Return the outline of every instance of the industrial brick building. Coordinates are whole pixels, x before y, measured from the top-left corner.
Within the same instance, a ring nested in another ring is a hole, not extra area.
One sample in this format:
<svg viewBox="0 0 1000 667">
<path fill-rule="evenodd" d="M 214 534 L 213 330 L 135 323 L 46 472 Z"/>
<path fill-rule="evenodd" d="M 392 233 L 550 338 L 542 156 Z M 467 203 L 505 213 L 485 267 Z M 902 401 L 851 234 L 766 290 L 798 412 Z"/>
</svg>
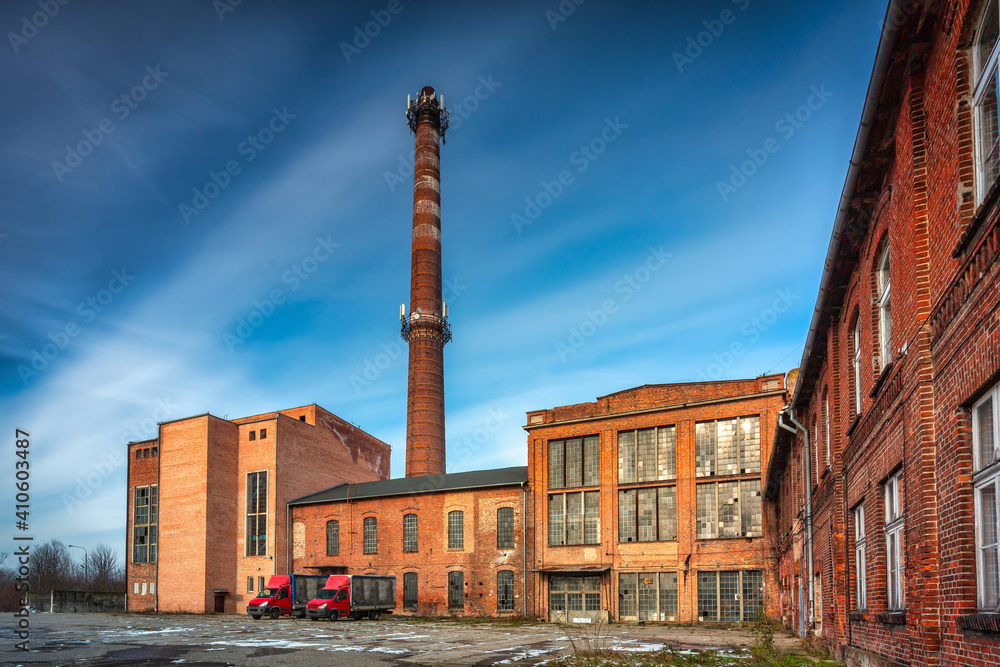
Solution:
<svg viewBox="0 0 1000 667">
<path fill-rule="evenodd" d="M 127 567 L 129 611 L 241 612 L 269 576 L 288 572 L 287 501 L 347 481 L 375 481 L 389 478 L 390 446 L 316 405 L 307 406 L 228 421 L 208 414 L 160 423 L 158 438 L 128 445 Z"/>
<path fill-rule="evenodd" d="M 532 609 L 525 594 L 526 542 L 532 538 L 525 523 L 528 479 L 526 467 L 412 477 L 359 484 L 346 484 L 290 502 L 294 534 L 293 565 L 295 572 L 322 574 L 369 574 L 397 576 L 397 615 L 457 615 L 480 616 L 528 615 Z"/>
<path fill-rule="evenodd" d="M 781 616 L 799 633 L 821 636 L 850 665 L 1000 665 L 1000 574 L 998 495 L 1000 491 L 1000 317 L 998 95 L 1000 12 L 996 1 L 928 2 L 890 4 L 801 365 L 798 386 L 784 424 L 778 428 L 766 478 L 766 510 L 777 520 Z"/>
<path fill-rule="evenodd" d="M 531 585 L 538 603 L 536 613 L 553 621 L 615 621 L 729 622 L 750 620 L 766 598 L 773 609 L 769 536 L 772 527 L 764 523 L 761 508 L 761 464 L 770 455 L 776 417 L 788 398 L 782 374 L 743 380 L 642 386 L 598 398 L 596 402 L 564 406 L 527 413 L 528 455 L 535 541 Z"/>
</svg>

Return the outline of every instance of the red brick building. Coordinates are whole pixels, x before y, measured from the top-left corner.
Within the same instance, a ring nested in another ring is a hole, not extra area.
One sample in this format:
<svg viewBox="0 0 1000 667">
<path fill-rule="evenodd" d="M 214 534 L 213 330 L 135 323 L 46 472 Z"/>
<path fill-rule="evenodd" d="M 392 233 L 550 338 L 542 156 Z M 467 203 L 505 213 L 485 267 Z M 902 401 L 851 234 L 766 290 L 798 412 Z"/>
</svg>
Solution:
<svg viewBox="0 0 1000 667">
<path fill-rule="evenodd" d="M 397 576 L 397 614 L 476 616 L 528 615 L 532 610 L 524 584 L 527 565 L 525 544 L 533 538 L 525 522 L 528 478 L 525 466 L 501 469 L 413 477 L 339 486 L 289 502 L 293 525 L 293 567 L 296 572 L 319 574 L 368 574 Z"/>
<path fill-rule="evenodd" d="M 529 476 L 532 496 L 530 525 L 535 533 L 531 585 L 538 615 L 554 621 L 749 621 L 766 599 L 768 608 L 774 608 L 769 539 L 773 527 L 763 520 L 761 509 L 761 466 L 771 452 L 776 417 L 787 398 L 782 374 L 743 380 L 642 386 L 598 398 L 596 402 L 564 406 L 527 413 Z"/>
<path fill-rule="evenodd" d="M 128 444 L 127 567 L 129 611 L 241 612 L 270 575 L 287 573 L 290 560 L 287 536 L 287 501 L 347 481 L 369 481 L 389 478 L 390 446 L 314 404 L 230 421 L 207 414 L 161 423 L 157 439 Z"/>
<path fill-rule="evenodd" d="M 766 508 L 779 525 L 780 614 L 798 632 L 819 635 L 851 665 L 1000 665 L 1000 574 L 997 498 L 1000 482 L 999 419 L 1000 342 L 998 236 L 998 77 L 1000 18 L 997 2 L 930 2 L 890 4 L 800 369 L 799 382 L 786 423 L 796 434 L 778 428 L 766 478 Z"/>
</svg>

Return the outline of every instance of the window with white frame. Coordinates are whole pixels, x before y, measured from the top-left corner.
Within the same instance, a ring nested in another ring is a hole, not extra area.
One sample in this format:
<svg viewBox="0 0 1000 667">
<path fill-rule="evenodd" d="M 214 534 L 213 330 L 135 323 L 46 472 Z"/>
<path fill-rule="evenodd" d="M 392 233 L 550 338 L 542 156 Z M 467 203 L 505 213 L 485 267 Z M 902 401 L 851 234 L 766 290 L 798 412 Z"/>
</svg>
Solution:
<svg viewBox="0 0 1000 667">
<path fill-rule="evenodd" d="M 976 159 L 976 195 L 977 203 L 982 201 L 1000 172 L 1000 153 L 997 148 L 1000 137 L 1000 125 L 998 121 L 998 55 L 997 43 L 1000 36 L 1000 17 L 997 0 L 989 0 L 976 32 L 973 53 L 973 93 Z"/>
<path fill-rule="evenodd" d="M 890 257 L 888 243 L 879 260 L 877 275 L 878 301 L 879 306 L 880 370 L 885 368 L 893 359 L 892 346 L 891 284 L 890 265 Z"/>
<path fill-rule="evenodd" d="M 1000 385 L 996 385 L 974 405 L 972 413 L 973 429 L 975 507 L 976 521 L 976 541 L 978 608 L 983 611 L 994 612 L 1000 611 L 1000 554 L 998 550 L 998 536 L 1000 532 L 1000 517 L 998 503 L 1000 492 L 1000 437 L 996 416 L 1000 407 Z"/>
<path fill-rule="evenodd" d="M 825 388 L 823 395 L 822 413 L 823 425 L 823 442 L 824 456 L 823 461 L 825 466 L 829 468 L 831 464 L 831 443 L 830 420 L 829 389 Z"/>
<path fill-rule="evenodd" d="M 905 568 L 904 523 L 902 501 L 902 470 L 889 477 L 884 486 L 886 550 L 887 610 L 903 610 L 905 606 L 904 573 Z"/>
<path fill-rule="evenodd" d="M 861 355 L 860 332 L 860 322 L 856 320 L 852 333 L 853 351 L 853 366 L 854 392 L 854 400 L 855 414 L 860 415 L 862 410 L 861 377 Z"/>
<path fill-rule="evenodd" d="M 854 510 L 855 562 L 856 590 L 856 609 L 863 610 L 867 608 L 866 554 L 865 506 L 861 502 Z"/>
</svg>

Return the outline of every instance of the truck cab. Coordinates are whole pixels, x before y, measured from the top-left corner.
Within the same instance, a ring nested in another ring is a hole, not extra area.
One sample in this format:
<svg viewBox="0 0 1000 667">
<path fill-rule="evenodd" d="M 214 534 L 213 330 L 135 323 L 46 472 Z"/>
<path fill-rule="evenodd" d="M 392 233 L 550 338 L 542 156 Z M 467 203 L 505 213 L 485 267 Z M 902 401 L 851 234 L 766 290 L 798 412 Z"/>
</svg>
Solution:
<svg viewBox="0 0 1000 667">
<path fill-rule="evenodd" d="M 268 582 L 268 586 L 259 593 L 257 597 L 250 601 L 247 606 L 247 613 L 255 620 L 267 615 L 276 620 L 281 614 L 290 614 L 292 609 L 291 584 L 290 576 L 272 576 Z"/>
<path fill-rule="evenodd" d="M 351 610 L 349 590 L 350 580 L 348 576 L 335 575 L 330 577 L 324 587 L 315 598 L 307 603 L 306 613 L 309 618 L 316 620 L 323 618 L 335 621 L 342 617 L 351 616 Z"/>
</svg>

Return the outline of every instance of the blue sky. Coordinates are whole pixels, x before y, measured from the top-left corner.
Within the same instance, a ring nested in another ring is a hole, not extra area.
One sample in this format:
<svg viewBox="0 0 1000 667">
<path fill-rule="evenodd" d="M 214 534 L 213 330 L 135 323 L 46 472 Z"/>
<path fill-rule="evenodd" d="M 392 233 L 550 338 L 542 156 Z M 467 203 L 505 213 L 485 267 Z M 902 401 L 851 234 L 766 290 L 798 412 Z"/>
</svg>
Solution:
<svg viewBox="0 0 1000 667">
<path fill-rule="evenodd" d="M 0 422 L 9 464 L 0 504 L 12 511 L 14 429 L 31 432 L 32 534 L 87 547 L 103 540 L 124 551 L 125 442 L 155 435 L 155 422 L 206 412 L 234 417 L 316 402 L 393 445 L 392 475 L 402 476 L 405 459 L 406 350 L 399 336 L 398 305 L 408 300 L 413 144 L 403 114 L 406 96 L 429 84 L 443 94 L 453 119 L 442 154 L 443 273 L 455 338 L 445 353 L 448 458 L 451 472 L 525 464 L 525 411 L 579 402 L 641 384 L 756 376 L 797 366 L 874 58 L 886 4 L 730 1 L 698 3 L 516 2 L 494 3 L 197 1 L 96 3 L 19 0 L 0 7 L 3 32 L 0 168 Z"/>
</svg>

